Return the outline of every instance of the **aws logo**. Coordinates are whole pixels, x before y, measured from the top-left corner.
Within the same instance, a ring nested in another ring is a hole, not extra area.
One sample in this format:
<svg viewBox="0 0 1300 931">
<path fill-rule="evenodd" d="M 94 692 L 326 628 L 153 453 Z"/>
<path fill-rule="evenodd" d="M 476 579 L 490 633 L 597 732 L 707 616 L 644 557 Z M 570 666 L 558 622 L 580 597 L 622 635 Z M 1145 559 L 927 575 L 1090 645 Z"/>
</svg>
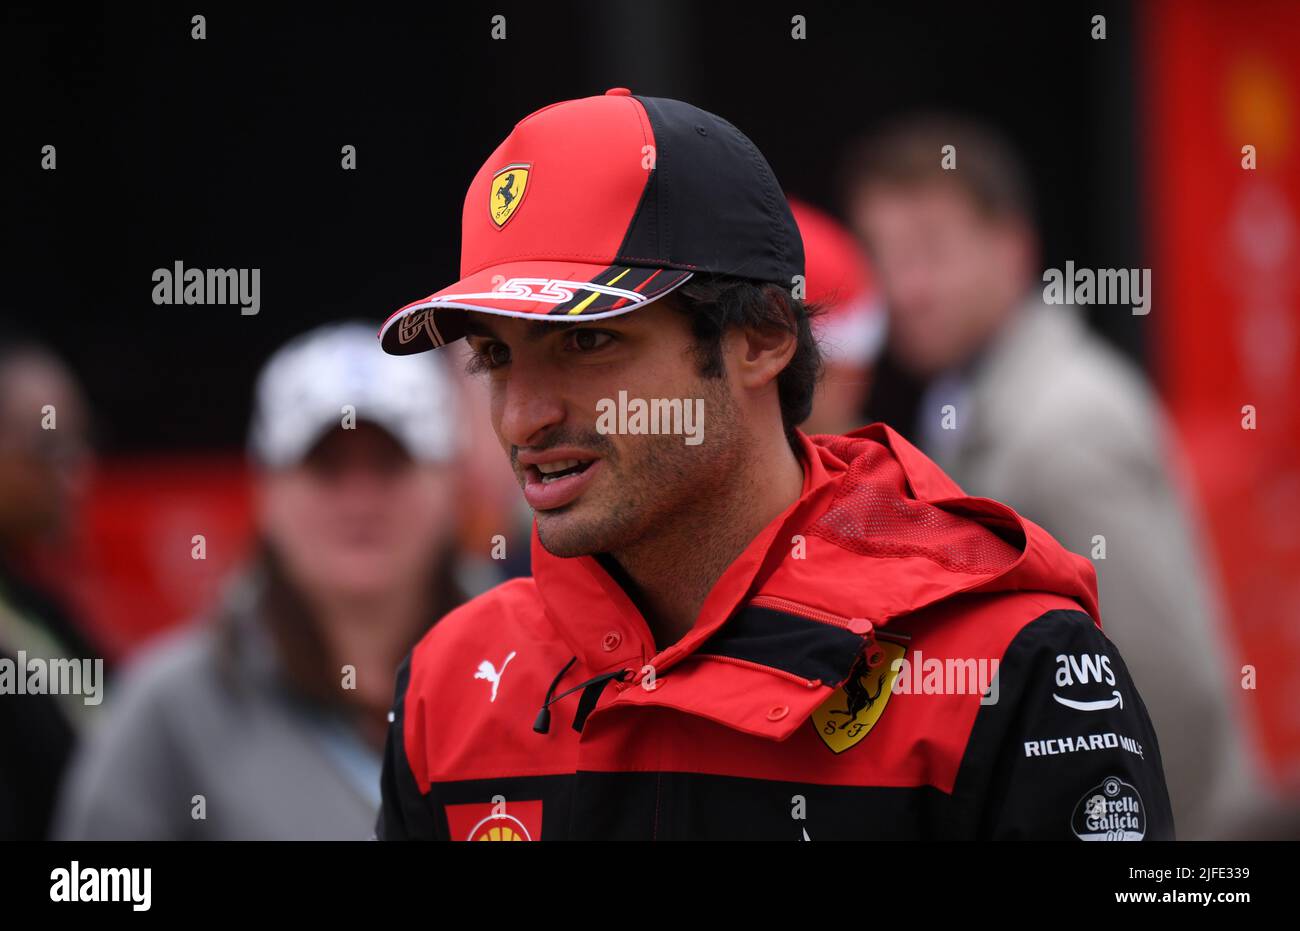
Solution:
<svg viewBox="0 0 1300 931">
<path fill-rule="evenodd" d="M 891 696 L 906 646 L 893 642 L 877 641 L 876 645 L 883 656 L 876 664 L 865 669 L 859 666 L 844 685 L 834 691 L 830 696 L 811 716 L 819 737 L 835 753 L 842 753 L 864 739 L 880 718 Z"/>
<path fill-rule="evenodd" d="M 1055 657 L 1057 664 L 1055 683 L 1058 688 L 1062 689 L 1077 685 L 1102 684 L 1113 687 L 1107 698 L 1083 700 L 1069 697 L 1053 692 L 1053 698 L 1057 703 L 1075 710 L 1084 711 L 1108 710 L 1116 707 L 1123 708 L 1123 695 L 1116 687 L 1116 678 L 1110 664 L 1110 658 L 1103 654 L 1088 654 L 1078 655 L 1061 654 Z"/>
<path fill-rule="evenodd" d="M 502 228 L 516 213 L 527 191 L 531 167 L 531 163 L 516 163 L 504 167 L 495 174 L 489 187 L 489 210 L 492 221 L 498 229 Z"/>
<path fill-rule="evenodd" d="M 492 802 L 445 805 L 450 836 L 451 840 L 478 841 L 525 841 L 541 839 L 542 800 L 506 802 L 502 796 L 495 796 Z"/>
</svg>

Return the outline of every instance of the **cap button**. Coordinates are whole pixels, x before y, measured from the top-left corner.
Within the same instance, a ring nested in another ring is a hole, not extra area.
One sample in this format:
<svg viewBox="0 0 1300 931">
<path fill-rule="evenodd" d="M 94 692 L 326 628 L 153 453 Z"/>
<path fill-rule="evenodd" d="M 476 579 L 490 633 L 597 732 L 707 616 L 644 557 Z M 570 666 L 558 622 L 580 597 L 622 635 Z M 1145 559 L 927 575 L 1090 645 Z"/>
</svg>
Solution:
<svg viewBox="0 0 1300 931">
<path fill-rule="evenodd" d="M 605 96 L 631 96 L 631 92 L 628 88 L 622 87 L 616 87 L 610 89 L 605 92 Z"/>
</svg>

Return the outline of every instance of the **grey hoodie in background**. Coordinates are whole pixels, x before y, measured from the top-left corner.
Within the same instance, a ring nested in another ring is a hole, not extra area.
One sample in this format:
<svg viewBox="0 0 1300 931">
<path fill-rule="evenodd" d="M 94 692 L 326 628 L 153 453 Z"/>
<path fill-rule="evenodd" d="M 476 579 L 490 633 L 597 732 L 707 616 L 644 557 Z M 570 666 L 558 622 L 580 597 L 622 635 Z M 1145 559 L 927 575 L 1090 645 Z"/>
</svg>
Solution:
<svg viewBox="0 0 1300 931">
<path fill-rule="evenodd" d="M 341 716 L 320 710 L 295 694 L 281 675 L 269 635 L 258 619 L 258 587 L 251 578 L 242 580 L 226 597 L 221 624 L 195 626 L 167 636 L 126 668 L 99 711 L 102 716 L 78 752 L 63 787 L 55 825 L 55 837 L 72 840 L 370 840 L 379 804 L 380 753 L 369 748 Z M 193 817 L 200 803 L 202 795 L 206 819 Z"/>
</svg>

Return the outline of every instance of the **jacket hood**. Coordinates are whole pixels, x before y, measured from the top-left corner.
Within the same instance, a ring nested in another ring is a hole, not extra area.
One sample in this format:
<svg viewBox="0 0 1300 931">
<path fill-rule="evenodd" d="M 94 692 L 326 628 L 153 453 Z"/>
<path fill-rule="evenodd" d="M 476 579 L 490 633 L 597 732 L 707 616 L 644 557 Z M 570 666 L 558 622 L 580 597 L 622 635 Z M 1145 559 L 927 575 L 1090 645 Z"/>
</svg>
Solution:
<svg viewBox="0 0 1300 931">
<path fill-rule="evenodd" d="M 795 515 L 806 523 L 805 536 L 823 543 L 814 559 L 810 542 L 804 559 L 790 559 L 766 580 L 761 594 L 777 594 L 792 584 L 814 599 L 818 590 L 831 593 L 841 607 L 880 626 L 960 594 L 1029 591 L 1061 595 L 1075 600 L 1100 625 L 1095 568 L 1087 558 L 1068 551 L 1045 530 L 998 501 L 968 495 L 932 461 L 887 425 L 877 423 L 843 436 L 819 435 L 806 439 L 809 455 L 816 455 L 834 492 L 809 515 Z M 846 586 L 840 572 L 850 572 L 854 583 Z"/>
<path fill-rule="evenodd" d="M 797 434 L 805 476 L 801 497 L 769 524 L 731 564 L 709 594 L 692 629 L 680 641 L 657 654 L 646 623 L 624 591 L 594 557 L 558 558 L 545 551 L 533 530 L 532 555 L 535 581 L 550 621 L 588 669 L 597 673 L 624 666 L 636 670 L 649 663 L 660 675 L 715 635 L 734 614 L 755 599 L 770 606 L 795 605 L 843 622 L 851 630 L 885 627 L 892 621 L 963 594 L 1024 591 L 1058 594 L 1075 600 L 1100 627 L 1095 571 L 1089 559 L 1067 551 L 1044 530 L 997 501 L 969 496 L 920 451 L 885 424 L 876 423 L 843 436 Z"/>
</svg>

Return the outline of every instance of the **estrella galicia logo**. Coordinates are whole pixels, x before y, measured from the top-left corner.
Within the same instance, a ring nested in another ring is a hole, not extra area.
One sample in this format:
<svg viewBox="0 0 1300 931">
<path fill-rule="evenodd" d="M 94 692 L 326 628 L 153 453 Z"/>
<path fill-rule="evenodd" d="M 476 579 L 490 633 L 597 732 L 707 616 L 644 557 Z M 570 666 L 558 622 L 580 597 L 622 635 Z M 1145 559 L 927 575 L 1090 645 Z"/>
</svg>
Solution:
<svg viewBox="0 0 1300 931">
<path fill-rule="evenodd" d="M 1143 805 L 1139 792 L 1131 785 L 1113 776 L 1105 779 L 1103 783 L 1085 793 L 1076 806 L 1071 819 L 1071 829 L 1079 839 L 1087 841 L 1117 840 L 1122 841 L 1139 841 L 1143 839 L 1146 825 Z"/>
</svg>

